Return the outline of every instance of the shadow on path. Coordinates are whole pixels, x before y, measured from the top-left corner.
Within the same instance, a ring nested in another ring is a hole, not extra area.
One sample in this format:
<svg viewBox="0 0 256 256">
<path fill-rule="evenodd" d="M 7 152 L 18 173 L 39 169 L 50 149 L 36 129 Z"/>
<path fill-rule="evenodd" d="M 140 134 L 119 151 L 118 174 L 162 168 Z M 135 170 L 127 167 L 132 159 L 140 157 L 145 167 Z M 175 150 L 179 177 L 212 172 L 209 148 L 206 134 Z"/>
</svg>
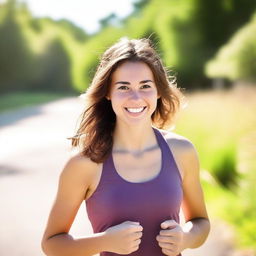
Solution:
<svg viewBox="0 0 256 256">
<path fill-rule="evenodd" d="M 24 107 L 20 109 L 16 110 L 9 110 L 5 112 L 0 114 L 0 127 L 11 125 L 12 125 L 20 121 L 21 120 L 32 116 L 39 115 L 42 113 L 41 105 L 37 105 L 39 106 L 29 107 Z"/>
</svg>

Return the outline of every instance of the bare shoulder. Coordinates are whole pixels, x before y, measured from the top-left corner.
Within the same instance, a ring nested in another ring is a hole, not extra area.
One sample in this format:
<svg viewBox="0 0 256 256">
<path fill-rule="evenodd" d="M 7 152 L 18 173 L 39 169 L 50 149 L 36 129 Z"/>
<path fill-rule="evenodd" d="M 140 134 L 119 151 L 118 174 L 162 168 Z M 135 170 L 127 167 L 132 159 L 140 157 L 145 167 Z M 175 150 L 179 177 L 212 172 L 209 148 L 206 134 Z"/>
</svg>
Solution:
<svg viewBox="0 0 256 256">
<path fill-rule="evenodd" d="M 73 181 L 76 183 L 82 183 L 84 186 L 89 188 L 94 181 L 94 180 L 97 175 L 97 174 L 101 167 L 101 165 L 94 162 L 90 159 L 86 157 L 79 153 L 77 153 L 69 158 L 64 167 L 60 175 L 61 180 L 62 179 L 70 179 L 68 180 Z"/>
<path fill-rule="evenodd" d="M 164 130 L 159 130 L 167 142 L 174 157 L 176 163 L 179 169 L 182 178 L 189 172 L 198 171 L 199 167 L 198 153 L 193 143 L 187 138 L 183 136 L 176 133 Z"/>
<path fill-rule="evenodd" d="M 187 138 L 183 136 L 173 132 L 164 130 L 159 130 L 162 134 L 163 136 L 166 140 L 168 144 L 172 149 L 180 151 L 182 153 L 191 153 L 196 150 L 192 142 Z"/>
<path fill-rule="evenodd" d="M 67 161 L 62 171 L 61 175 L 83 175 L 81 176 L 90 174 L 91 170 L 95 168 L 97 164 L 93 162 L 88 158 L 83 156 L 79 153 L 76 154 L 71 156 Z"/>
</svg>

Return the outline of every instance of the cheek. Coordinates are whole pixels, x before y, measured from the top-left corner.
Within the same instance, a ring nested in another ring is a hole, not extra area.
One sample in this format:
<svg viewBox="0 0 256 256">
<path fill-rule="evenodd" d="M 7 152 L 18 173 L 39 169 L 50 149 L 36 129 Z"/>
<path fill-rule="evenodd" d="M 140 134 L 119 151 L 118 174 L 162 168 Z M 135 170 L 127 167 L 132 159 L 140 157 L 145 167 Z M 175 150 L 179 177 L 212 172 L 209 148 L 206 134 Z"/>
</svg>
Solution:
<svg viewBox="0 0 256 256">
<path fill-rule="evenodd" d="M 156 91 L 151 91 L 147 92 L 144 92 L 144 98 L 147 98 L 147 100 L 154 104 L 155 103 L 157 102 L 158 96 Z"/>
<path fill-rule="evenodd" d="M 117 113 L 119 111 L 120 111 L 121 106 L 124 101 L 125 98 L 124 95 L 119 93 L 114 93 L 116 94 L 112 94 L 110 98 L 112 107 L 114 112 Z"/>
</svg>

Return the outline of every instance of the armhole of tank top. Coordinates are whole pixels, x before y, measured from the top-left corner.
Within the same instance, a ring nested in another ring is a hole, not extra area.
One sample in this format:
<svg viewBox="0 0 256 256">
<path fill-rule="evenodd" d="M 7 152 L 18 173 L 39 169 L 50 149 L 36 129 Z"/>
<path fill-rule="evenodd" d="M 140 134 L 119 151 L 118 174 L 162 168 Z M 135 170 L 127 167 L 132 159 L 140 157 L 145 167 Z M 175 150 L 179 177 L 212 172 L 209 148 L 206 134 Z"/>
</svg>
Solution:
<svg viewBox="0 0 256 256">
<path fill-rule="evenodd" d="M 176 171 L 178 175 L 181 182 L 181 183 L 183 182 L 183 178 L 182 175 L 181 170 L 180 170 L 175 158 L 172 150 L 166 138 L 165 139 L 165 135 L 161 132 L 162 131 L 158 129 L 156 130 L 160 133 L 159 134 L 162 138 L 166 145 L 169 150 L 170 155 L 172 160 L 173 160 L 174 165 L 176 169 Z"/>
<path fill-rule="evenodd" d="M 96 185 L 94 190 L 90 196 L 86 199 L 84 200 L 87 201 L 91 199 L 89 198 L 92 198 L 95 193 L 96 191 L 97 193 L 97 191 L 100 187 L 103 179 L 102 178 L 103 173 L 104 169 L 104 163 L 102 163 L 101 168 L 100 175 L 99 175 L 100 177 L 98 179 L 98 183 Z"/>
</svg>

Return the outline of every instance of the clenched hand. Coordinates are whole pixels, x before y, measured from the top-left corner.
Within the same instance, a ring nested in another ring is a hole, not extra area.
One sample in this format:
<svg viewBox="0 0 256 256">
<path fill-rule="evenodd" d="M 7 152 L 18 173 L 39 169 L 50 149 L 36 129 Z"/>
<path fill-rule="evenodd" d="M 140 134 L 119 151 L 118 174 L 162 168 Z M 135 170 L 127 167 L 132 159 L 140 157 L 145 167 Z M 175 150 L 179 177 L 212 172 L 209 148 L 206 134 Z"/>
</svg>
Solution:
<svg viewBox="0 0 256 256">
<path fill-rule="evenodd" d="M 109 228 L 105 231 L 107 238 L 109 246 L 109 251 L 112 252 L 119 254 L 129 254 L 137 250 L 138 250 L 141 240 L 143 227 L 139 224 L 139 222 L 126 221 L 120 224 Z"/>
</svg>

